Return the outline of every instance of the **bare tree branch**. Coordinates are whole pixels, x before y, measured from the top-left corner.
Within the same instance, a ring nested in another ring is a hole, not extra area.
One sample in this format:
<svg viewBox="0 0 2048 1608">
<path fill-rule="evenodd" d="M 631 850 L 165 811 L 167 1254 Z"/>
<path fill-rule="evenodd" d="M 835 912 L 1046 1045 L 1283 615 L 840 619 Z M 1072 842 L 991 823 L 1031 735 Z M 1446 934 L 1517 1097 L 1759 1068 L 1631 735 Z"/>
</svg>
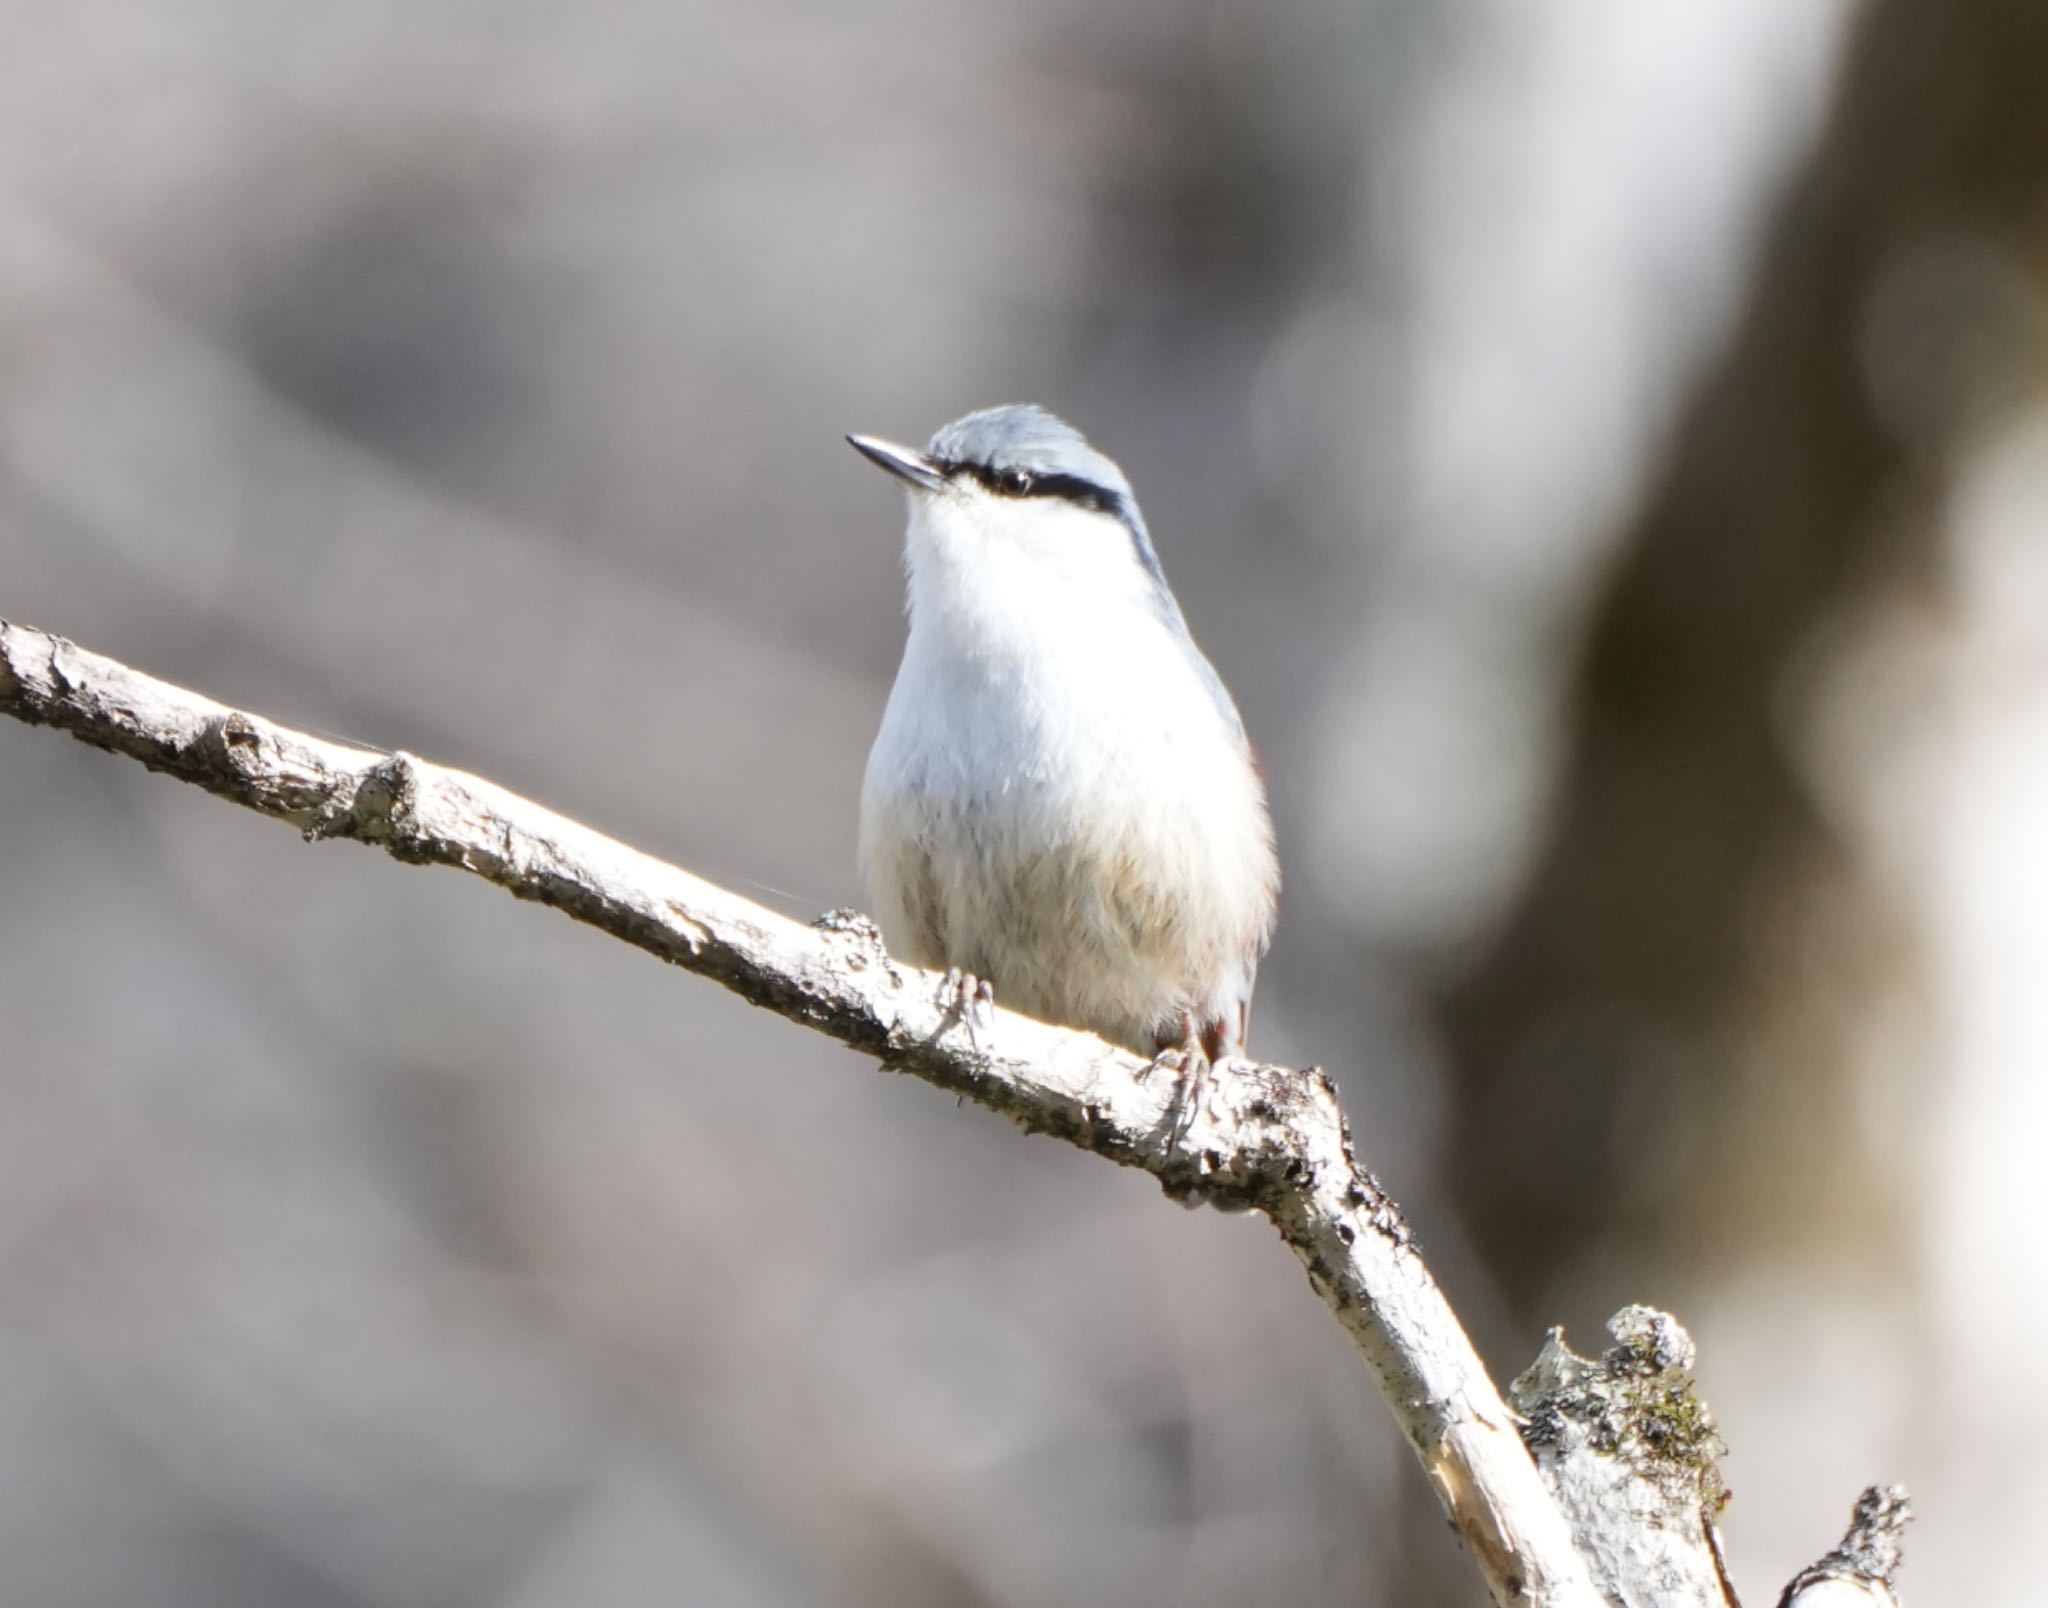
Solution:
<svg viewBox="0 0 2048 1608">
<path fill-rule="evenodd" d="M 225 706 L 28 627 L 0 621 L 0 711 L 51 726 L 298 827 L 307 839 L 353 838 L 410 863 L 453 865 L 555 908 L 863 1052 L 1012 1119 L 1157 1177 L 1171 1195 L 1266 1214 L 1304 1263 L 1311 1283 L 1358 1345 L 1457 1530 L 1469 1543 L 1497 1602 L 1589 1608 L 1600 1600 L 1506 1407 L 1416 1251 L 1400 1211 L 1357 1160 L 1330 1081 L 1319 1073 L 1233 1063 L 1187 1087 L 1181 1077 L 1086 1035 L 997 1010 L 990 1027 L 970 1029 L 947 1010 L 941 978 L 892 962 L 866 918 L 838 911 L 808 927 L 623 845 L 480 778 L 413 758 L 334 743 Z"/>
<path fill-rule="evenodd" d="M 878 1059 L 1042 1132 L 1154 1175 L 1172 1196 L 1265 1215 L 1303 1262 L 1312 1285 L 1354 1340 L 1498 1603 L 1564 1608 L 1730 1602 L 1714 1521 L 1722 1498 L 1712 1420 L 1690 1391 L 1691 1340 L 1665 1315 L 1631 1307 L 1612 1326 L 1620 1345 L 1598 1364 L 1571 1355 L 1556 1334 L 1515 1390 L 1525 1421 L 1502 1400 L 1421 1259 L 1400 1211 L 1358 1161 L 1331 1082 L 1322 1074 L 1234 1061 L 1193 1079 L 1078 1033 L 998 1010 L 987 1024 L 960 1021 L 941 977 L 893 962 L 866 918 L 842 910 L 806 927 L 475 777 L 413 758 L 329 741 L 217 703 L 30 628 L 0 620 L 0 710 L 33 724 L 48 724 L 298 827 L 306 839 L 355 838 L 409 863 L 453 865 L 555 908 Z M 1904 1493 L 1867 1493 L 1848 1541 L 1788 1587 L 1785 1602 L 1821 1608 L 1815 1589 L 1841 1587 L 1889 1604 Z"/>
<path fill-rule="evenodd" d="M 1899 1608 L 1894 1584 L 1903 1559 L 1901 1534 L 1912 1513 L 1907 1494 L 1901 1486 L 1867 1488 L 1859 1499 L 1843 1541 L 1833 1551 L 1793 1579 L 1780 1600 L 1779 1608 Z"/>
<path fill-rule="evenodd" d="M 1574 1354 L 1554 1328 L 1534 1364 L 1509 1388 L 1509 1400 L 1528 1420 L 1524 1434 L 1565 1513 L 1598 1585 L 1610 1601 L 1631 1608 L 1740 1608 L 1724 1566 L 1717 1520 L 1729 1496 L 1715 1461 L 1723 1449 L 1713 1417 L 1693 1389 L 1694 1344 L 1685 1329 L 1664 1312 L 1636 1305 L 1614 1315 L 1607 1327 L 1618 1343 L 1597 1361 Z"/>
</svg>

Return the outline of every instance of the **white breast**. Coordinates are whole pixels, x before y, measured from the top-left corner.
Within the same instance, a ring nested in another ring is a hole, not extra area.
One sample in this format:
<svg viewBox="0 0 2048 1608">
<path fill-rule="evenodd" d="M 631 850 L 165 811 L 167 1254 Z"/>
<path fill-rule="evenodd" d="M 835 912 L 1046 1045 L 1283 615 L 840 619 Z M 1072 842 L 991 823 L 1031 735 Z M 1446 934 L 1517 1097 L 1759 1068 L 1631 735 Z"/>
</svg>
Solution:
<svg viewBox="0 0 2048 1608">
<path fill-rule="evenodd" d="M 1032 549 L 971 526 L 920 530 L 912 521 L 912 631 L 866 771 L 860 848 L 876 916 L 891 949 L 919 965 L 956 965 L 991 979 L 1001 1004 L 1086 1028 L 1149 1052 L 1157 1029 L 1182 1015 L 1216 1019 L 1245 1001 L 1271 926 L 1277 876 L 1263 795 L 1240 731 L 1217 702 L 1200 661 L 1149 595 L 1149 578 L 1128 559 L 1095 587 Z M 1092 544 L 1075 562 L 1100 557 L 1102 530 L 1079 532 Z"/>
</svg>

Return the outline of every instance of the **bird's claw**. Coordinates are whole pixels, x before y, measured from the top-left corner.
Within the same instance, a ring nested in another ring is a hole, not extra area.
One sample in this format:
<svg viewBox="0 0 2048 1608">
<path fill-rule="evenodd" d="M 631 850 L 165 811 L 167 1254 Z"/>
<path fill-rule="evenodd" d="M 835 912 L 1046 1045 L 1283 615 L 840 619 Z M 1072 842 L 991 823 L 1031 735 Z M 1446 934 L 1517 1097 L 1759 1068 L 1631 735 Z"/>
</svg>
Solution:
<svg viewBox="0 0 2048 1608">
<path fill-rule="evenodd" d="M 992 981 L 951 966 L 946 972 L 939 991 L 938 1003 L 947 1016 L 955 1020 L 965 1029 L 971 1046 L 979 1050 L 983 1035 L 993 1030 L 994 1022 L 994 991 Z"/>
<path fill-rule="evenodd" d="M 1172 1073 L 1174 1080 L 1174 1091 L 1167 1112 L 1166 1144 L 1169 1152 L 1181 1150 L 1201 1113 L 1212 1074 L 1212 1062 L 1195 1042 L 1162 1050 L 1153 1058 L 1152 1067 Z"/>
</svg>

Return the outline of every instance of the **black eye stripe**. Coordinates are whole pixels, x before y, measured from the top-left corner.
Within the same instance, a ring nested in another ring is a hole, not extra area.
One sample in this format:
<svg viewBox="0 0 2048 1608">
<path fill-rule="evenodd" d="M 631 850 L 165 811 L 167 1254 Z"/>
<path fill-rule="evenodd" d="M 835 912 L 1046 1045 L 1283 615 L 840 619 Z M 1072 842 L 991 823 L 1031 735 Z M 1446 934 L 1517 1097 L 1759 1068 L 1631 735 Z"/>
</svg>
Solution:
<svg viewBox="0 0 2048 1608">
<path fill-rule="evenodd" d="M 1016 469 L 998 470 L 980 463 L 954 463 L 944 466 L 947 474 L 965 473 L 995 495 L 1011 497 L 1055 498 L 1073 503 L 1092 511 L 1121 516 L 1123 509 L 1120 494 L 1080 476 L 1055 473 L 1038 473 Z"/>
</svg>

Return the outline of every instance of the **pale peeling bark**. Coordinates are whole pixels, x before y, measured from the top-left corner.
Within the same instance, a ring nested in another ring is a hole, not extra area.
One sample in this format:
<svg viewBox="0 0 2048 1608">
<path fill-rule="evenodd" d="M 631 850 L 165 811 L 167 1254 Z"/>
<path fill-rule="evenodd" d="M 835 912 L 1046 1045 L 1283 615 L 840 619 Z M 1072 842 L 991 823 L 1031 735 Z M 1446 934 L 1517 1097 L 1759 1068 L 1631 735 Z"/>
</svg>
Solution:
<svg viewBox="0 0 2048 1608">
<path fill-rule="evenodd" d="M 48 634 L 0 620 L 0 712 L 54 727 L 296 826 L 307 839 L 355 838 L 411 863 L 458 866 L 720 983 L 753 1002 L 1041 1132 L 1153 1174 L 1171 1196 L 1265 1214 L 1305 1265 L 1310 1283 L 1356 1343 L 1498 1603 L 1564 1607 L 1719 1600 L 1660 1594 L 1676 1563 L 1660 1519 L 1628 1543 L 1644 1461 L 1616 1452 L 1655 1432 L 1608 1431 L 1566 1397 L 1596 1387 L 1610 1407 L 1615 1371 L 1656 1392 L 1691 1360 L 1666 1354 L 1684 1333 L 1658 1314 L 1601 1365 L 1582 1363 L 1553 1341 L 1527 1377 L 1549 1391 L 1523 1410 L 1557 1500 L 1523 1442 L 1524 1422 L 1500 1397 L 1421 1259 L 1400 1211 L 1357 1160 L 1332 1084 L 1322 1073 L 1231 1061 L 1190 1082 L 1171 1064 L 1149 1064 L 1098 1039 L 997 1009 L 970 1023 L 943 978 L 893 962 L 866 917 L 836 911 L 807 926 L 632 849 L 480 778 L 415 759 L 314 737 L 145 675 Z M 1560 1453 L 1612 1464 L 1573 1481 L 1559 1480 Z M 1814 1587 L 1848 1577 L 1829 1558 L 1809 1572 Z M 1701 1494 L 1692 1509 L 1711 1537 L 1712 1504 Z M 1799 1608 L 1822 1608 L 1819 1598 L 1787 1596 Z"/>
<path fill-rule="evenodd" d="M 1528 1421 L 1524 1432 L 1590 1566 L 1597 1586 L 1621 1608 L 1735 1608 L 1736 1599 L 1724 1569 L 1716 1518 L 1729 1497 L 1714 1461 L 1722 1448 L 1712 1416 L 1693 1390 L 1694 1344 L 1672 1317 L 1645 1307 L 1629 1307 L 1607 1325 L 1618 1343 L 1598 1360 L 1577 1356 L 1554 1328 L 1534 1364 L 1510 1386 L 1509 1399 Z"/>
<path fill-rule="evenodd" d="M 1713 1417 L 1693 1388 L 1694 1342 L 1673 1317 L 1651 1308 L 1631 1305 L 1608 1321 L 1617 1344 L 1596 1361 L 1573 1353 L 1554 1328 L 1534 1364 L 1508 1389 L 1509 1400 L 1525 1418 L 1524 1436 L 1565 1515 L 1599 1592 L 1614 1608 L 1741 1608 L 1724 1561 L 1717 1517 L 1730 1498 L 1716 1461 L 1725 1450 Z M 1844 1541 L 1787 1585 L 1776 1608 L 1902 1608 L 1894 1589 L 1910 1507 L 1903 1487 L 1870 1487 L 1860 1497 Z"/>
</svg>

